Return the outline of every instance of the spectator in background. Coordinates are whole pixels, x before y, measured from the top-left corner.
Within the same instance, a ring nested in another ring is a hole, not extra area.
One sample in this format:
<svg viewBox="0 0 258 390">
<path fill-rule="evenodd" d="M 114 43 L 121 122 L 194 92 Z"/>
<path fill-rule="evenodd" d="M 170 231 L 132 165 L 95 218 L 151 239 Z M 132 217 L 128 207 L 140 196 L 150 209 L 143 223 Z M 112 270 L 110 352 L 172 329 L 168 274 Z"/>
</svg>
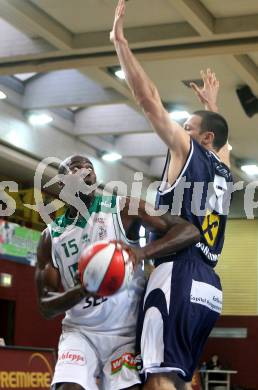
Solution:
<svg viewBox="0 0 258 390">
<path fill-rule="evenodd" d="M 14 232 L 15 229 L 18 225 L 14 223 L 10 223 L 6 220 L 4 219 L 0 219 L 0 243 L 8 244 L 11 243 Z"/>
<path fill-rule="evenodd" d="M 221 361 L 220 363 L 219 356 L 216 354 L 215 354 L 211 356 L 211 357 L 207 362 L 207 367 L 206 365 L 207 370 L 215 370 L 213 371 L 221 370 L 222 368 Z M 215 381 L 226 380 L 226 375 L 223 373 L 214 372 L 214 375 L 212 372 L 209 377 L 209 379 Z"/>
<path fill-rule="evenodd" d="M 221 366 L 218 355 L 216 354 L 215 354 L 209 359 L 211 360 L 208 360 L 206 367 L 209 370 L 217 370 L 221 369 Z"/>
<path fill-rule="evenodd" d="M 0 347 L 2 347 L 6 345 L 5 342 L 4 338 L 0 338 Z"/>
</svg>

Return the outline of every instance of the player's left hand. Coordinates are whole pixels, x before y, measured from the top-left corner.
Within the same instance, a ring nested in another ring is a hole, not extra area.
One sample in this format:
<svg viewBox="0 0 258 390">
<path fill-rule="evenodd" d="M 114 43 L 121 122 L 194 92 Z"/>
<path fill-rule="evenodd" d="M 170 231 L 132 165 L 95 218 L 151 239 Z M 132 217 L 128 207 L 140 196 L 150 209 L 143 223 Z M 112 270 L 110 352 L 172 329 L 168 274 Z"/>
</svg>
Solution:
<svg viewBox="0 0 258 390">
<path fill-rule="evenodd" d="M 194 82 L 190 83 L 191 88 L 193 89 L 196 95 L 199 100 L 205 107 L 207 109 L 211 111 L 216 112 L 218 111 L 217 104 L 217 99 L 219 88 L 219 82 L 216 77 L 215 73 L 213 72 L 208 68 L 206 72 L 202 71 L 200 72 L 203 80 L 203 87 L 198 87 Z"/>
<path fill-rule="evenodd" d="M 119 0 L 116 8 L 114 21 L 112 30 L 110 33 L 110 41 L 114 43 L 117 42 L 126 42 L 126 40 L 124 36 L 123 28 L 125 11 L 125 0 Z"/>
</svg>

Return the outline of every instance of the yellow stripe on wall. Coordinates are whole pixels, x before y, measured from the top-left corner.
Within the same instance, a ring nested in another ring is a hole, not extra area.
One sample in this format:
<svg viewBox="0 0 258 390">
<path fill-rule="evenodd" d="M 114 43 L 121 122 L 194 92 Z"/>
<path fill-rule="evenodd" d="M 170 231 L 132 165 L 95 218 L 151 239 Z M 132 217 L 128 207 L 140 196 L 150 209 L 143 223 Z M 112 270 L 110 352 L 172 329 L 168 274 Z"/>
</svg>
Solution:
<svg viewBox="0 0 258 390">
<path fill-rule="evenodd" d="M 223 315 L 257 315 L 257 276 L 258 272 L 257 268 L 258 260 L 258 220 L 231 219 L 227 222 L 226 236 L 224 248 L 216 270 L 220 277 L 223 289 Z"/>
</svg>

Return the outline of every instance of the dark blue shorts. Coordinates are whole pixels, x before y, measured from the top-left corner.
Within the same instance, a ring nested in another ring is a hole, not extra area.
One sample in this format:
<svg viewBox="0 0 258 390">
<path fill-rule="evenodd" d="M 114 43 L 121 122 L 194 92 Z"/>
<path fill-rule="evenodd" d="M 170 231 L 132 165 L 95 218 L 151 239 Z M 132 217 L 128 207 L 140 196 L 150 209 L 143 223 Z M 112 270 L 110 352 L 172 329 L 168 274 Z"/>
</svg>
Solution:
<svg viewBox="0 0 258 390">
<path fill-rule="evenodd" d="M 150 277 L 139 313 L 138 330 L 137 338 L 143 361 L 143 368 L 142 372 L 146 378 L 149 373 L 176 372 L 186 381 L 190 381 L 197 366 L 205 343 L 212 329 L 222 310 L 222 294 L 220 280 L 212 268 L 199 259 L 181 260 L 161 264 L 154 270 Z"/>
</svg>

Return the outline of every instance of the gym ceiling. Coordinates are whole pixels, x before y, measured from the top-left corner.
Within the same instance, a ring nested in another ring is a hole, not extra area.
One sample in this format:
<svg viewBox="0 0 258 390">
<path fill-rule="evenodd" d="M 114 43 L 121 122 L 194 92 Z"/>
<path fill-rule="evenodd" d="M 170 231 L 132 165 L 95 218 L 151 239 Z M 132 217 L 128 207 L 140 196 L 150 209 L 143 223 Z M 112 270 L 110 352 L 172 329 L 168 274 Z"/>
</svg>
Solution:
<svg viewBox="0 0 258 390">
<path fill-rule="evenodd" d="M 104 152 L 115 151 L 123 156 L 117 164 L 122 170 L 142 171 L 147 179 L 159 177 L 162 171 L 166 149 L 136 106 L 124 81 L 117 78 L 113 73 L 118 65 L 117 57 L 109 40 L 109 32 L 112 26 L 116 0 L 0 0 L 0 88 L 8 97 L 0 102 L 0 150 L 2 159 L 5 163 L 9 161 L 32 170 L 33 162 L 48 156 L 56 156 L 61 159 L 75 152 L 85 153 L 96 158 L 101 169 L 103 163 L 99 159 Z M 131 47 L 158 88 L 163 101 L 175 109 L 185 110 L 191 112 L 201 107 L 192 91 L 183 82 L 200 78 L 200 70 L 210 67 L 220 81 L 219 110 L 229 121 L 232 150 L 233 171 L 238 179 L 251 180 L 240 169 L 241 163 L 251 161 L 258 164 L 258 115 L 249 118 L 245 113 L 237 97 L 236 89 L 247 84 L 256 96 L 258 95 L 258 0 L 128 0 L 125 24 L 125 33 Z M 28 124 L 28 116 L 33 113 L 42 113 L 52 116 L 53 122 L 41 128 Z M 26 177 L 22 170 L 21 176 Z"/>
</svg>

